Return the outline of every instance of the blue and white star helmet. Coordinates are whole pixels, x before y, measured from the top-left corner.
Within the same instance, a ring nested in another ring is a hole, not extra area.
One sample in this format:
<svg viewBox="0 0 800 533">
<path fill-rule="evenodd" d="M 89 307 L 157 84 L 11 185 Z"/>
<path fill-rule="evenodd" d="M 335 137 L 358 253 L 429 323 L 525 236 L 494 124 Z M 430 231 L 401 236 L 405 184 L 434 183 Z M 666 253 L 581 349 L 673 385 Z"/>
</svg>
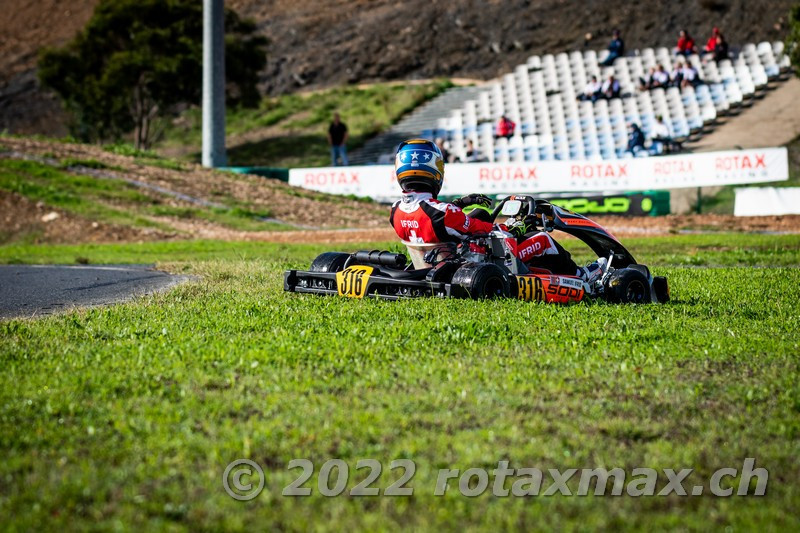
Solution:
<svg viewBox="0 0 800 533">
<path fill-rule="evenodd" d="M 405 192 L 431 192 L 434 196 L 438 195 L 443 183 L 444 173 L 444 161 L 442 153 L 438 146 L 433 142 L 425 139 L 411 139 L 400 144 L 395 159 L 395 174 L 401 189 Z"/>
</svg>

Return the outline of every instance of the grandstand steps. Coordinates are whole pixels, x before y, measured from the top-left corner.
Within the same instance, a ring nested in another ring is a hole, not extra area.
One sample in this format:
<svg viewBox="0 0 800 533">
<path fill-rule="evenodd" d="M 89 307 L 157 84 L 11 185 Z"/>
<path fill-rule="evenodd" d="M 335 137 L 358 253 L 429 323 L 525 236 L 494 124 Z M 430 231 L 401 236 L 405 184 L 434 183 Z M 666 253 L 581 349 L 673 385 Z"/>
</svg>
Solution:
<svg viewBox="0 0 800 533">
<path fill-rule="evenodd" d="M 375 164 L 383 154 L 391 154 L 399 143 L 406 139 L 421 136 L 422 131 L 436 129 L 439 118 L 449 115 L 453 110 L 460 109 L 466 101 L 475 98 L 481 88 L 474 86 L 453 87 L 413 111 L 387 131 L 369 140 L 360 148 L 349 154 L 350 165 Z"/>
</svg>

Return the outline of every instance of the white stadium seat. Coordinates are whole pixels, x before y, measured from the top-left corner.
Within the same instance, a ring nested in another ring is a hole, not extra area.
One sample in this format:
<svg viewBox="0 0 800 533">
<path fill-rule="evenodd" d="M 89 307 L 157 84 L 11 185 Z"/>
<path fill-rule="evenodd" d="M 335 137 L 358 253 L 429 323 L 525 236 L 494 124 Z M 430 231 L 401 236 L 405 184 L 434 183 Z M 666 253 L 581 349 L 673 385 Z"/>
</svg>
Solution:
<svg viewBox="0 0 800 533">
<path fill-rule="evenodd" d="M 633 55 L 616 61 L 612 68 L 598 66 L 606 53 L 589 50 L 530 57 L 512 71 L 489 83 L 471 100 L 438 121 L 436 130 L 426 130 L 427 135 L 446 137 L 453 153 L 462 158 L 465 152 L 468 138 L 489 161 L 514 162 L 560 159 L 610 159 L 623 156 L 627 141 L 627 124 L 638 123 L 646 134 L 651 131 L 657 115 L 661 115 L 679 137 L 701 133 L 715 123 L 717 117 L 761 94 L 771 81 L 781 78 L 790 65 L 782 42 L 765 42 L 744 44 L 735 60 L 705 61 L 695 54 L 686 59 L 697 69 L 703 83 L 695 87 L 659 89 L 638 91 L 639 79 L 659 64 L 671 71 L 674 62 L 669 49 L 664 47 L 636 50 Z M 612 72 L 619 81 L 623 98 L 582 102 L 576 100 L 592 75 L 604 80 Z M 494 139 L 494 126 L 501 115 L 506 115 L 519 126 L 510 139 Z"/>
</svg>

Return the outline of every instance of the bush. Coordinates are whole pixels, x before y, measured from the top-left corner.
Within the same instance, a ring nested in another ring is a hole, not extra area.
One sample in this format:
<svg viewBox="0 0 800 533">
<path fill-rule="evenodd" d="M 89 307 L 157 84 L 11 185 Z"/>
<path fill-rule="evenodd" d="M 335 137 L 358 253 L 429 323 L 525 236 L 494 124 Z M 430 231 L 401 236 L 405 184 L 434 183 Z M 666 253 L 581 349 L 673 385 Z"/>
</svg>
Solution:
<svg viewBox="0 0 800 533">
<path fill-rule="evenodd" d="M 787 53 L 790 57 L 792 65 L 796 73 L 800 74 L 800 2 L 791 9 L 789 17 L 789 34 L 787 37 L 785 42 Z"/>
<path fill-rule="evenodd" d="M 39 76 L 42 83 L 58 93 L 73 116 L 73 134 L 84 141 L 116 139 L 133 130 L 135 149 L 146 149 L 159 134 L 165 117 L 174 114 L 188 104 L 199 102 L 201 97 L 203 4 L 195 0 L 101 0 L 85 29 L 63 48 L 43 50 L 39 62 Z M 266 39 L 255 34 L 255 24 L 241 20 L 235 12 L 226 10 L 226 56 L 228 97 L 231 104 L 258 105 L 259 96 L 256 86 L 257 74 L 266 64 L 265 50 Z"/>
</svg>

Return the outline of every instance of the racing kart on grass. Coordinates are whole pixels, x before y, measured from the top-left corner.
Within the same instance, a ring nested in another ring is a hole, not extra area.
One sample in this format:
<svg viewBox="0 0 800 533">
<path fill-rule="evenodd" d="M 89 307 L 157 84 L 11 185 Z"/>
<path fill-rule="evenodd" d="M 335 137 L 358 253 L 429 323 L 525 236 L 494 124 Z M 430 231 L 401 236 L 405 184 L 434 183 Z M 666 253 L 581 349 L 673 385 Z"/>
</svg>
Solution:
<svg viewBox="0 0 800 533">
<path fill-rule="evenodd" d="M 662 303 L 670 300 L 666 277 L 654 277 L 646 266 L 638 263 L 631 254 L 614 236 L 599 225 L 586 217 L 528 195 L 512 195 L 500 201 L 491 213 L 474 208 L 468 215 L 492 221 L 503 215 L 511 221 L 524 219 L 528 214 L 534 214 L 537 222 L 528 235 L 538 231 L 561 231 L 576 237 L 589 246 L 597 256 L 608 258 L 601 276 L 590 284 L 579 276 L 558 274 L 526 265 L 513 254 L 508 243 L 509 235 L 499 229 L 487 234 L 474 235 L 457 245 L 450 243 L 428 244 L 405 243 L 412 260 L 410 265 L 405 254 L 387 251 L 327 252 L 315 258 L 308 271 L 290 270 L 284 274 L 284 291 L 325 295 L 338 295 L 353 298 L 375 297 L 390 300 L 419 297 L 487 298 L 508 297 L 552 303 L 570 303 L 590 299 L 600 299 L 616 303 Z"/>
</svg>

